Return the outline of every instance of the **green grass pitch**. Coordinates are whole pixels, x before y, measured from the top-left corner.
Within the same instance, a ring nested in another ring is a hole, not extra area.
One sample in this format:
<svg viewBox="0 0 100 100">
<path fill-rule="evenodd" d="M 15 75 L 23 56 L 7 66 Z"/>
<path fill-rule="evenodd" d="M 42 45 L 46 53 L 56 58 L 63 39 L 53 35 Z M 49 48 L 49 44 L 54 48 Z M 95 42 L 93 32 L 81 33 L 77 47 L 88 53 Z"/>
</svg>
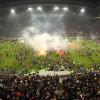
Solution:
<svg viewBox="0 0 100 100">
<path fill-rule="evenodd" d="M 50 55 L 46 56 L 34 56 L 34 50 L 30 47 L 26 45 L 21 43 L 18 41 L 10 41 L 12 40 L 8 41 L 4 40 L 5 41 L 0 41 L 0 68 L 12 68 L 10 67 L 14 68 L 21 69 L 21 70 L 27 68 L 34 69 L 35 71 L 48 67 L 47 65 L 53 61 L 59 60 L 61 58 L 54 53 L 51 53 Z M 94 64 L 100 64 L 100 45 L 95 42 L 97 41 L 89 40 L 82 40 L 82 47 L 83 47 L 81 51 L 79 50 L 73 50 L 75 49 L 68 51 L 71 53 L 67 56 L 69 56 L 72 61 L 73 59 L 73 61 L 76 65 L 81 64 L 82 64 L 86 67 L 84 68 L 88 68 L 90 67 Z M 92 51 L 92 55 L 91 56 L 87 56 L 89 52 L 90 54 Z M 52 59 L 52 61 L 47 60 L 50 58 L 47 56 L 50 56 Z"/>
</svg>

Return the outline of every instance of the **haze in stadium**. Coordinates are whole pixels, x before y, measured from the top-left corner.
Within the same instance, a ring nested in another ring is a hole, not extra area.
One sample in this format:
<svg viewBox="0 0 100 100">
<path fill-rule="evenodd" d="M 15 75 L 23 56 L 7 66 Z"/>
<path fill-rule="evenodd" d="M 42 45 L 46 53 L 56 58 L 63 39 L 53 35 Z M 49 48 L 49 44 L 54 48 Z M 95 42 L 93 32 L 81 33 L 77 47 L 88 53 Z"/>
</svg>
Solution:
<svg viewBox="0 0 100 100">
<path fill-rule="evenodd" d="M 99 100 L 100 98 L 100 85 L 99 87 L 100 82 L 99 78 L 100 74 L 100 15 L 100 0 L 0 0 L 0 100 Z"/>
</svg>

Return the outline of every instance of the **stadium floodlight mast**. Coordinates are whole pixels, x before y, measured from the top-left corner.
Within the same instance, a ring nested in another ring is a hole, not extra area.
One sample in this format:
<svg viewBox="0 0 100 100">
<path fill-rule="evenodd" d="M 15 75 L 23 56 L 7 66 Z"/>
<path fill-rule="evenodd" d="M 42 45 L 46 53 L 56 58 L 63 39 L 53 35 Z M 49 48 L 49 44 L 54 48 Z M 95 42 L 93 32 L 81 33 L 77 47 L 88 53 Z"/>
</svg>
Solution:
<svg viewBox="0 0 100 100">
<path fill-rule="evenodd" d="M 43 8 L 41 6 L 37 6 L 37 9 L 38 11 L 42 11 Z"/>
<path fill-rule="evenodd" d="M 30 7 L 29 6 L 28 11 L 32 11 L 33 9 L 34 8 Z"/>
<path fill-rule="evenodd" d="M 54 9 L 54 11 L 58 11 L 60 8 L 57 6 L 55 6 Z"/>
<path fill-rule="evenodd" d="M 85 8 L 81 8 L 80 12 L 81 14 L 85 13 Z"/>
</svg>

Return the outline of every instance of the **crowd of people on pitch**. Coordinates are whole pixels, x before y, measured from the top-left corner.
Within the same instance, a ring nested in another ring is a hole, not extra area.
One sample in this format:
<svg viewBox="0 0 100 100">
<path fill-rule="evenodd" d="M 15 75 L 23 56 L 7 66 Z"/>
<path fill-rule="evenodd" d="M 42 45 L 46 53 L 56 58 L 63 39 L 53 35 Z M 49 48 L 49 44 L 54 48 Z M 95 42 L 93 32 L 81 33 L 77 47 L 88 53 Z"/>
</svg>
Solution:
<svg viewBox="0 0 100 100">
<path fill-rule="evenodd" d="M 100 98 L 100 79 L 100 75 L 99 71 L 89 71 L 91 72 L 79 73 L 77 72 L 70 75 L 60 76 L 40 76 L 37 74 L 30 74 L 26 75 L 22 74 L 16 75 L 18 74 L 7 75 L 9 74 L 0 75 L 0 100 L 99 100 Z"/>
<path fill-rule="evenodd" d="M 1 50 L 0 57 L 1 60 L 0 61 L 1 66 L 4 67 L 1 65 L 5 65 L 6 68 L 12 66 L 10 67 L 15 67 L 19 66 L 24 67 L 28 66 L 29 68 L 33 68 L 34 66 L 40 70 L 44 68 L 45 66 L 45 68 L 49 68 L 49 71 L 54 70 L 65 70 L 69 68 L 70 69 L 75 68 L 76 65 L 76 68 L 78 63 L 79 67 L 81 63 L 82 64 L 81 60 L 77 62 L 76 60 L 76 62 L 72 59 L 71 54 L 70 52 L 64 52 L 60 51 L 58 54 L 58 51 L 50 52 L 52 53 L 48 52 L 48 53 L 45 57 L 41 56 L 34 56 L 34 54 L 36 54 L 32 48 L 31 49 L 25 45 L 20 43 L 16 40 L 6 41 L 8 40 L 2 41 L 4 40 L 0 41 L 0 46 Z M 75 55 L 77 54 L 77 56 L 81 57 L 79 58 L 83 57 L 86 57 L 90 59 L 92 64 L 98 65 L 96 66 L 94 67 L 98 69 L 99 69 L 100 64 L 94 62 L 96 62 L 96 61 L 94 57 L 92 56 L 94 56 L 98 57 L 100 52 L 99 50 L 94 50 L 93 48 L 93 50 L 89 48 L 85 48 L 81 50 L 76 50 Z M 11 62 L 13 64 L 11 64 L 7 66 L 7 60 Z M 10 52 L 11 51 L 13 52 Z"/>
</svg>

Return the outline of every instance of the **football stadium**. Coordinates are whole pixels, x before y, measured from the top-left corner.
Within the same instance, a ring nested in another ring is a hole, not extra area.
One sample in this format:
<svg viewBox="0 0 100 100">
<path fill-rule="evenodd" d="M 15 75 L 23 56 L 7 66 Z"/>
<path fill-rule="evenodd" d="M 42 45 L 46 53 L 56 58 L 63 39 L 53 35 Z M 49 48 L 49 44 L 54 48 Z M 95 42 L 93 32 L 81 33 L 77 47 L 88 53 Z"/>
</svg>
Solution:
<svg viewBox="0 0 100 100">
<path fill-rule="evenodd" d="M 100 100 L 100 1 L 98 0 L 0 0 L 0 100 Z"/>
</svg>

